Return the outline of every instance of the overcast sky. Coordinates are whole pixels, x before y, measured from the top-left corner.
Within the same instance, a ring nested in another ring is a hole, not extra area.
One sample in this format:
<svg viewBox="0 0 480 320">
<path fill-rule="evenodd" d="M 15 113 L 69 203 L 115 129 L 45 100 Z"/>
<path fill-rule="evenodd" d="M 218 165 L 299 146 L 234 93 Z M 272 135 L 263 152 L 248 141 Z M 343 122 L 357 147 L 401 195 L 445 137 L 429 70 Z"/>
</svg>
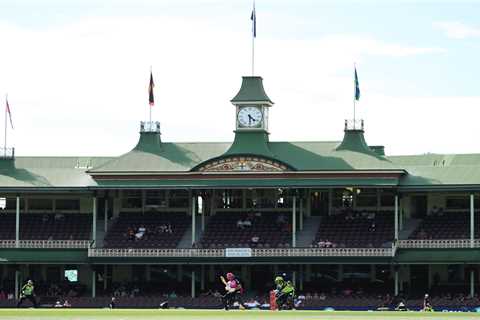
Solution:
<svg viewBox="0 0 480 320">
<path fill-rule="evenodd" d="M 251 0 L 117 0 L 48 1 L 34 0 L 0 0 L 0 95 L 8 94 L 15 129 L 8 131 L 8 146 L 14 145 L 18 155 L 119 155 L 131 149 L 137 141 L 139 122 L 148 118 L 148 88 L 149 70 L 153 65 L 156 104 L 152 116 L 161 122 L 163 141 L 233 141 L 234 108 L 229 102 L 239 89 L 242 75 L 250 75 L 251 53 Z M 360 81 L 361 97 L 356 114 L 365 120 L 367 142 L 372 145 L 385 145 L 387 154 L 450 153 L 480 153 L 480 62 L 480 1 L 358 1 L 256 0 L 257 23 L 256 54 L 256 75 L 263 76 L 266 92 L 275 103 L 270 112 L 270 139 L 274 141 L 323 140 L 341 140 L 344 119 L 352 117 L 353 85 L 353 66 L 356 61 Z"/>
</svg>

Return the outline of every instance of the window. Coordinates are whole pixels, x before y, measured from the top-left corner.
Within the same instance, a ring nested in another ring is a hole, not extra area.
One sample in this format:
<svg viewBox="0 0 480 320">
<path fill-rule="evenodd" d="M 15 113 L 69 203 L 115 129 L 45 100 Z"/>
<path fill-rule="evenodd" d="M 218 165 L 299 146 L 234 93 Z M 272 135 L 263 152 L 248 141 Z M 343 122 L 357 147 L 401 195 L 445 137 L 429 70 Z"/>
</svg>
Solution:
<svg viewBox="0 0 480 320">
<path fill-rule="evenodd" d="M 395 196 L 393 191 L 390 191 L 380 190 L 380 202 L 381 206 L 394 206 L 395 204 Z"/>
<path fill-rule="evenodd" d="M 29 209 L 32 210 L 53 210 L 53 199 L 39 199 L 31 198 L 33 199 L 29 199 Z"/>
<path fill-rule="evenodd" d="M 80 209 L 80 200 L 78 199 L 57 199 L 56 202 L 56 210 L 74 210 L 79 211 Z"/>
<path fill-rule="evenodd" d="M 376 189 L 357 189 L 356 206 L 363 207 L 376 207 L 377 205 L 377 194 Z"/>
<path fill-rule="evenodd" d="M 166 199 L 166 191 L 164 190 L 147 190 L 146 193 L 146 206 L 161 206 L 165 207 L 167 206 Z"/>
<path fill-rule="evenodd" d="M 449 209 L 469 209 L 470 203 L 469 197 L 450 197 L 446 199 L 446 208 Z"/>
<path fill-rule="evenodd" d="M 122 199 L 122 207 L 125 208 L 131 209 L 136 208 L 142 208 L 142 198 L 141 191 L 137 190 L 126 190 L 128 191 L 124 191 Z"/>
<path fill-rule="evenodd" d="M 16 197 L 6 197 L 6 210 L 16 210 Z M 24 204 L 25 202 L 23 198 L 20 198 L 20 209 L 23 210 L 24 208 Z"/>
<path fill-rule="evenodd" d="M 170 197 L 169 201 L 170 203 L 170 207 L 175 208 L 185 208 L 189 206 L 189 194 L 187 190 L 172 190 L 170 193 Z"/>
</svg>

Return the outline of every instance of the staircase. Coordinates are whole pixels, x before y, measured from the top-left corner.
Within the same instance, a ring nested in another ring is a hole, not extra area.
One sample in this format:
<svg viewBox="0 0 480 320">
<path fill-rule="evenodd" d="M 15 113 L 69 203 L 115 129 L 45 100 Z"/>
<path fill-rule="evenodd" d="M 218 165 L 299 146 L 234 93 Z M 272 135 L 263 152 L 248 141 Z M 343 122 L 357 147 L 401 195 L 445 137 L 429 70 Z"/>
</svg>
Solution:
<svg viewBox="0 0 480 320">
<path fill-rule="evenodd" d="M 297 231 L 297 237 L 296 246 L 300 248 L 305 247 L 310 247 L 310 246 L 314 240 L 318 229 L 320 225 L 321 217 L 316 216 L 313 216 L 309 217 L 305 217 L 303 223 L 303 227 L 304 227 L 302 231 Z"/>
<path fill-rule="evenodd" d="M 192 246 L 192 225 L 189 226 L 191 227 L 189 227 L 180 241 L 177 247 L 178 248 L 191 248 Z M 195 226 L 195 243 L 198 243 L 200 239 L 202 234 L 201 225 L 201 216 L 196 215 Z M 205 225 L 207 224 L 208 218 L 209 217 L 205 217 Z"/>
</svg>

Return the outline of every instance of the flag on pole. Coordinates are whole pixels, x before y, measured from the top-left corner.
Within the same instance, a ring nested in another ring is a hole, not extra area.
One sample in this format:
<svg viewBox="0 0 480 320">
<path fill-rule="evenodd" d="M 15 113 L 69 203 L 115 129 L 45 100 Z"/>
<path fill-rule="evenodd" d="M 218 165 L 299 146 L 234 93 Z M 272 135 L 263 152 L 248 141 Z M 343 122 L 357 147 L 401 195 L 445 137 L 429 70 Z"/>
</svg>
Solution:
<svg viewBox="0 0 480 320">
<path fill-rule="evenodd" d="M 358 101 L 359 101 L 360 97 L 360 91 L 358 77 L 356 68 L 355 66 L 355 71 L 354 75 L 355 79 L 355 100 Z"/>
<path fill-rule="evenodd" d="M 154 105 L 154 92 L 153 94 L 154 84 L 152 70 L 150 75 L 149 92 L 149 104 L 152 108 Z"/>
<path fill-rule="evenodd" d="M 11 126 L 12 130 L 13 129 L 13 125 L 11 113 L 8 101 L 8 98 L 6 98 L 6 113 L 8 114 Z"/>
<path fill-rule="evenodd" d="M 256 38 L 256 16 L 255 5 L 255 1 L 253 4 L 253 9 L 251 15 L 252 27 L 253 37 Z"/>
</svg>

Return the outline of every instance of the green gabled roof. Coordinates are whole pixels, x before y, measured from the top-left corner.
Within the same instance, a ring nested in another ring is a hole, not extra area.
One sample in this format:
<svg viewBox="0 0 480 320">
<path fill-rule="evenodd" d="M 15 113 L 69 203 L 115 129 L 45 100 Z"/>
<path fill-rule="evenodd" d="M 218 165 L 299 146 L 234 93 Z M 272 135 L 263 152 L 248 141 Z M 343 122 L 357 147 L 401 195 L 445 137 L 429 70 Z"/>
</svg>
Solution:
<svg viewBox="0 0 480 320">
<path fill-rule="evenodd" d="M 109 172 L 180 172 L 189 171 L 197 165 L 209 159 L 223 154 L 228 147 L 230 143 L 169 143 L 161 142 L 161 148 L 135 148 L 129 152 L 89 171 L 90 173 Z"/>
<path fill-rule="evenodd" d="M 16 157 L 15 160 L 0 160 L 0 188 L 36 188 L 41 187 L 62 188 L 75 188 L 95 185 L 95 181 L 91 177 L 86 171 L 89 167 L 100 165 L 112 159 L 109 157 Z"/>
<path fill-rule="evenodd" d="M 273 104 L 273 103 L 266 93 L 263 86 L 263 79 L 258 76 L 243 76 L 242 79 L 242 84 L 240 89 L 236 96 L 230 101 L 234 104 L 237 104 L 247 102 L 257 102 L 261 103 L 262 102 L 266 103 Z"/>
</svg>

